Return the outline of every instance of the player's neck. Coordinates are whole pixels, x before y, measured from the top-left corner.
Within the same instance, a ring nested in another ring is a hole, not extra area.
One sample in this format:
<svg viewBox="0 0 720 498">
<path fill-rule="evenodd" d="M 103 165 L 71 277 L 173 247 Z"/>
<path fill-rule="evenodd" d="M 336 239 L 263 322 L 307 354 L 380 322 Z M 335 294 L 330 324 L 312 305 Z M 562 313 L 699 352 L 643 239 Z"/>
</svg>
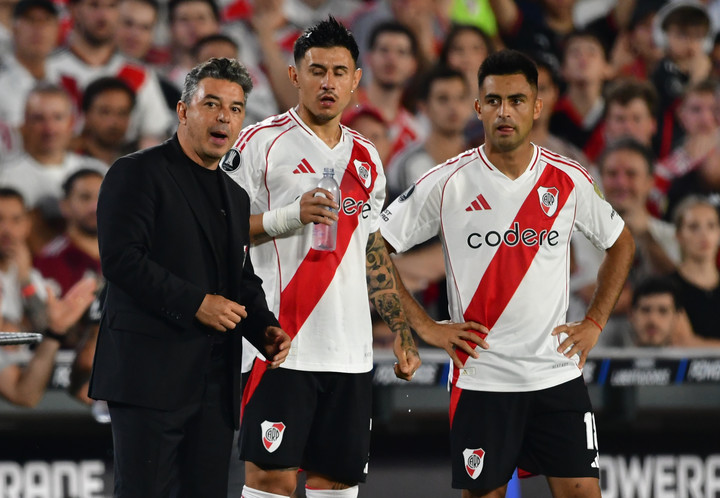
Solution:
<svg viewBox="0 0 720 498">
<path fill-rule="evenodd" d="M 340 141 L 342 137 L 342 132 L 340 126 L 341 113 L 326 122 L 315 118 L 301 103 L 295 109 L 296 113 L 307 127 L 331 149 L 335 147 Z"/>
<path fill-rule="evenodd" d="M 493 150 L 492 144 L 486 141 L 485 148 L 485 154 L 493 165 L 506 176 L 512 180 L 515 180 L 523 174 L 527 168 L 534 153 L 534 146 L 528 141 L 512 151 L 507 151 Z"/>
</svg>

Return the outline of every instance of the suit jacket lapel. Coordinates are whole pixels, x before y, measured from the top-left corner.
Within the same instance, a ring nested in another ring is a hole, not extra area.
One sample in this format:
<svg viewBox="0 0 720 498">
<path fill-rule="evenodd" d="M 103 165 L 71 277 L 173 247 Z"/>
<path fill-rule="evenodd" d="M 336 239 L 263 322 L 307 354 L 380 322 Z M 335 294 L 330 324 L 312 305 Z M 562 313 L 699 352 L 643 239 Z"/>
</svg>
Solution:
<svg viewBox="0 0 720 498">
<path fill-rule="evenodd" d="M 208 202 L 198 186 L 195 178 L 190 170 L 183 162 L 190 161 L 182 151 L 176 137 L 172 137 L 174 147 L 168 149 L 170 153 L 168 164 L 168 170 L 171 176 L 178 185 L 212 249 L 215 261 L 216 270 L 219 274 L 220 269 L 218 260 L 219 256 L 216 246 L 208 227 L 208 221 L 211 216 L 217 215 L 212 212 Z"/>
</svg>

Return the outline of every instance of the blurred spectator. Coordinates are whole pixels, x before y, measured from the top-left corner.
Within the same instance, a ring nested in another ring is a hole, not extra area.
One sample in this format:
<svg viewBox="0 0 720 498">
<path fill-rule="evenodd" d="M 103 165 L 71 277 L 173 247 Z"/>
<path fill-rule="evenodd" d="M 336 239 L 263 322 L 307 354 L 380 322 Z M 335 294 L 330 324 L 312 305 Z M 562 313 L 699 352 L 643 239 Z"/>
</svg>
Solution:
<svg viewBox="0 0 720 498">
<path fill-rule="evenodd" d="M 427 68 L 435 63 L 439 49 L 442 45 L 450 25 L 450 8 L 445 0 L 378 0 L 354 18 L 350 27 L 356 37 L 358 45 L 362 50 L 371 45 L 372 32 L 375 27 L 386 22 L 397 22 L 407 27 L 413 34 L 417 42 L 416 58 L 420 68 Z"/>
<path fill-rule="evenodd" d="M 606 199 L 624 220 L 634 238 L 636 246 L 636 258 L 630 276 L 631 282 L 636 282 L 647 276 L 672 273 L 680 260 L 680 253 L 672 224 L 663 221 L 651 215 L 647 208 L 647 200 L 653 184 L 653 159 L 649 148 L 632 138 L 621 138 L 609 144 L 598 162 L 600 177 Z"/>
<path fill-rule="evenodd" d="M 387 164 L 387 158 L 389 157 L 390 149 L 389 127 L 381 114 L 375 108 L 368 106 L 355 106 L 351 111 L 344 114 L 342 120 L 342 124 L 355 130 L 373 143 L 383 164 Z"/>
<path fill-rule="evenodd" d="M 390 125 L 391 150 L 389 160 L 400 150 L 408 144 L 421 138 L 421 131 L 417 119 L 403 106 L 402 101 L 406 86 L 417 70 L 417 44 L 414 36 L 408 28 L 396 22 L 385 22 L 375 27 L 370 36 L 368 51 L 365 56 L 365 61 L 371 72 L 371 79 L 364 82 L 366 86 L 358 88 L 356 95 L 358 104 L 371 106 L 379 111 Z M 353 110 L 351 105 L 346 112 Z"/>
<path fill-rule="evenodd" d="M 680 323 L 682 308 L 676 287 L 667 277 L 651 277 L 639 283 L 633 293 L 630 320 L 632 327 L 632 338 L 634 346 L 647 347 L 659 347 L 670 346 L 676 330 Z"/>
<path fill-rule="evenodd" d="M 30 257 L 24 239 L 29 230 L 29 221 L 21 195 L 12 189 L 0 188 L 0 280 L 2 284 L 0 330 L 17 330 L 20 324 L 27 326 L 23 317 L 27 308 L 34 308 L 32 313 L 42 313 L 42 329 L 46 337 L 36 347 L 28 364 L 23 368 L 11 359 L 8 348 L 0 347 L 0 396 L 15 404 L 30 407 L 35 406 L 42 397 L 53 370 L 55 356 L 67 330 L 84 312 L 94 299 L 95 281 L 91 279 L 82 280 L 68 292 L 65 298 L 57 300 L 52 293 L 46 293 L 42 280 L 30 264 Z"/>
<path fill-rule="evenodd" d="M 558 68 L 553 65 L 554 59 L 543 53 L 533 53 L 531 55 L 535 61 L 538 69 L 538 96 L 543 102 L 543 107 L 540 116 L 536 119 L 530 132 L 531 140 L 535 144 L 549 149 L 558 154 L 565 156 L 582 164 L 590 164 L 580 149 L 564 139 L 550 133 L 549 127 L 554 108 L 559 98 L 560 86 L 560 79 Z"/>
<path fill-rule="evenodd" d="M 601 151 L 603 146 L 602 123 L 605 107 L 603 96 L 603 85 L 610 76 L 610 69 L 604 48 L 598 37 L 588 31 L 578 31 L 567 35 L 562 66 L 562 75 L 567 85 L 566 91 L 556 105 L 550 123 L 550 131 L 581 149 L 590 161 L 594 161 Z"/>
<path fill-rule="evenodd" d="M 563 47 L 566 37 L 576 29 L 573 19 L 573 9 L 577 0 L 541 0 L 537 2 L 509 0 L 490 0 L 502 38 L 506 41 L 508 47 L 527 52 L 532 51 L 544 52 L 555 59 L 555 63 L 559 66 L 563 58 Z"/>
<path fill-rule="evenodd" d="M 89 83 L 103 76 L 116 76 L 126 81 L 136 94 L 136 106 L 132 116 L 127 138 L 131 141 L 138 140 L 140 148 L 159 143 L 167 136 L 174 119 L 165 103 L 156 74 L 139 63 L 118 52 L 115 42 L 116 33 L 119 22 L 119 7 L 116 0 L 71 0 L 69 5 L 73 23 L 68 46 L 64 49 L 53 54 L 48 60 L 48 73 L 67 90 L 72 97 L 76 110 L 81 108 L 82 94 Z"/>
<path fill-rule="evenodd" d="M 13 50 L 3 54 L 0 66 L 0 119 L 14 127 L 19 127 L 22 122 L 27 95 L 38 82 L 46 79 L 46 60 L 55 47 L 59 31 L 58 11 L 51 0 L 22 0 L 15 5 L 12 28 L 14 41 Z"/>
<path fill-rule="evenodd" d="M 26 407 L 33 407 L 40 402 L 53 372 L 56 354 L 66 330 L 85 310 L 93 300 L 95 284 L 93 280 L 87 279 L 77 284 L 65 298 L 58 300 L 51 295 L 48 296 L 47 309 L 49 319 L 43 340 L 36 346 L 28 363 L 22 368 L 8 352 L 8 348 L 0 347 L 0 396 L 11 403 Z"/>
<path fill-rule="evenodd" d="M 446 38 L 440 53 L 438 64 L 447 66 L 463 73 L 471 93 L 471 98 L 479 98 L 479 92 L 477 82 L 477 72 L 482 63 L 494 50 L 494 46 L 488 35 L 475 26 L 465 25 L 455 25 L 451 29 Z M 471 146 L 480 146 L 484 141 L 484 131 L 482 123 L 472 111 L 465 129 L 466 143 Z"/>
<path fill-rule="evenodd" d="M 139 61 L 145 61 L 153 46 L 155 29 L 158 18 L 159 5 L 157 0 L 121 0 L 119 6 L 119 23 L 115 34 L 115 38 L 118 49 L 122 54 Z"/>
<path fill-rule="evenodd" d="M 673 278 L 678 287 L 682 305 L 687 315 L 693 334 L 686 327 L 683 333 L 676 335 L 674 343 L 684 346 L 697 346 L 706 345 L 708 340 L 712 340 L 715 345 L 720 345 L 720 329 L 717 325 L 720 321 L 720 275 L 717 264 L 718 251 L 720 247 L 720 218 L 716 207 L 706 199 L 698 196 L 690 196 L 678 206 L 674 219 L 677 235 L 681 250 L 682 259 Z"/>
<path fill-rule="evenodd" d="M 622 217 L 635 240 L 636 252 L 627 282 L 600 339 L 602 346 L 625 346 L 629 339 L 629 324 L 627 320 L 631 305 L 632 287 L 649 276 L 672 273 L 680 259 L 679 251 L 672 226 L 652 216 L 647 209 L 647 198 L 652 186 L 652 155 L 648 147 L 627 136 L 609 144 L 597 161 L 606 200 Z M 568 316 L 571 320 L 579 318 L 573 314 L 583 311 L 595 292 L 593 280 L 596 276 L 604 255 L 582 237 L 573 240 L 572 249 L 575 266 L 571 279 L 574 305 Z"/>
<path fill-rule="evenodd" d="M 717 161 L 717 156 L 720 151 L 720 127 L 715 113 L 718 105 L 717 90 L 717 83 L 708 80 L 688 86 L 676 112 L 678 120 L 684 131 L 682 143 L 668 156 L 658 164 L 655 174 L 655 188 L 653 194 L 654 208 L 660 213 L 667 213 L 668 220 L 671 215 L 671 209 L 685 193 L 702 192 L 696 188 L 703 175 L 691 173 L 707 162 Z M 669 193 L 672 183 L 676 182 L 673 188 L 672 206 L 668 205 L 666 197 Z"/>
<path fill-rule="evenodd" d="M 661 140 L 659 156 L 662 160 L 675 147 L 679 144 L 683 134 L 675 118 L 675 113 L 683 93 L 688 84 L 697 83 L 709 77 L 712 64 L 708 54 L 711 48 L 710 20 L 706 8 L 702 3 L 691 0 L 675 0 L 670 2 L 658 12 L 654 25 L 656 42 L 664 51 L 664 56 L 653 73 L 651 79 L 659 94 L 658 120 Z"/>
<path fill-rule="evenodd" d="M 410 144 L 396 154 L 388 166 L 387 183 L 390 199 L 394 198 L 432 168 L 467 150 L 467 145 L 463 131 L 469 118 L 473 113 L 469 87 L 463 74 L 453 69 L 438 66 L 425 75 L 420 86 L 419 109 L 430 121 L 430 131 L 427 138 Z"/>
<path fill-rule="evenodd" d="M 618 139 L 629 136 L 647 147 L 653 147 L 653 138 L 657 130 L 656 111 L 658 104 L 658 95 L 652 84 L 646 81 L 635 79 L 620 79 L 614 81 L 610 84 L 606 93 L 606 111 L 604 123 L 604 143 L 609 144 Z"/>
<path fill-rule="evenodd" d="M 478 69 L 482 63 L 494 50 L 494 46 L 489 36 L 477 27 L 469 25 L 454 25 L 449 32 L 440 53 L 438 63 L 462 72 L 470 89 L 473 98 L 478 98 L 477 77 Z"/>
<path fill-rule="evenodd" d="M 1 292 L 0 319 L 4 330 L 14 331 L 32 329 L 42 330 L 46 325 L 45 302 L 48 298 L 42 275 L 32 266 L 32 257 L 26 242 L 32 225 L 22 195 L 15 189 L 0 186 L 0 287 Z"/>
<path fill-rule="evenodd" d="M 35 259 L 35 266 L 47 281 L 57 295 L 63 295 L 76 283 L 84 277 L 91 277 L 99 280 L 101 273 L 98 244 L 96 212 L 98 195 L 103 177 L 98 171 L 91 169 L 80 169 L 69 176 L 63 184 L 63 198 L 60 203 L 61 212 L 66 224 L 65 232 L 46 245 Z"/>
<path fill-rule="evenodd" d="M 194 65 L 195 58 L 192 51 L 197 41 L 208 35 L 219 33 L 220 25 L 219 8 L 214 0 L 170 0 L 168 4 L 168 10 L 171 38 L 171 64 L 165 73 L 167 77 L 178 89 L 182 89 L 186 75 Z"/>
<path fill-rule="evenodd" d="M 244 123 L 245 126 L 251 125 L 279 112 L 270 84 L 264 73 L 259 67 L 251 65 L 245 65 L 249 72 L 253 85 L 252 96 L 248 97 L 246 104 L 246 111 Z M 196 64 L 206 61 L 214 57 L 219 58 L 223 57 L 240 60 L 239 47 L 232 37 L 224 34 L 212 34 L 198 40 L 193 50 Z"/>
<path fill-rule="evenodd" d="M 637 78 L 643 80 L 649 79 L 663 55 L 663 51 L 657 44 L 653 35 L 653 24 L 658 10 L 662 6 L 662 2 L 655 0 L 637 0 L 626 30 L 620 33 L 616 41 L 611 60 L 616 72 L 621 76 Z"/>
<path fill-rule="evenodd" d="M 82 167 L 89 167 L 104 172 L 108 166 L 98 160 L 67 151 L 73 132 L 72 104 L 66 91 L 59 87 L 45 83 L 32 90 L 28 97 L 25 112 L 25 120 L 21 128 L 24 152 L 15 159 L 0 164 L 0 185 L 13 187 L 21 193 L 29 209 L 33 209 L 33 226 L 30 238 L 30 248 L 35 253 L 50 240 L 57 235 L 58 229 L 51 224 L 59 217 L 58 202 L 62 194 L 62 183 L 68 174 Z"/>
<path fill-rule="evenodd" d="M 125 139 L 130 121 L 130 117 L 135 104 L 135 94 L 126 82 L 120 78 L 110 77 L 103 77 L 90 83 L 84 92 L 82 106 L 84 120 L 82 133 L 73 144 L 73 149 L 80 154 L 98 159 L 109 166 L 119 157 L 128 154 L 137 149 L 136 144 L 128 144 Z"/>
</svg>

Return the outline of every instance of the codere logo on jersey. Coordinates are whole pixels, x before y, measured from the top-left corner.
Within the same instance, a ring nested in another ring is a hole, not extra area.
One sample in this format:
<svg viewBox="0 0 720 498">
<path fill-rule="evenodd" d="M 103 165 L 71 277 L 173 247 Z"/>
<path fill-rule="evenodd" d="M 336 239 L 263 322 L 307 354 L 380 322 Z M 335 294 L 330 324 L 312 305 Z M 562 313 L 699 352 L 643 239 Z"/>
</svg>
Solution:
<svg viewBox="0 0 720 498">
<path fill-rule="evenodd" d="M 483 449 L 477 448 L 479 449 L 466 449 L 463 451 L 463 455 L 465 463 L 465 467 L 468 474 L 472 479 L 477 479 L 483 468 L 485 452 Z"/>
<path fill-rule="evenodd" d="M 284 423 L 280 422 L 275 422 L 265 421 L 261 423 L 262 439 L 263 444 L 266 450 L 271 453 L 278 449 L 282 441 L 284 433 L 286 427 Z"/>
<path fill-rule="evenodd" d="M 503 243 L 509 247 L 513 247 L 519 244 L 530 247 L 547 245 L 552 246 L 558 245 L 559 231 L 543 229 L 538 232 L 533 228 L 521 228 L 519 222 L 515 221 L 511 227 L 503 232 L 491 230 L 484 234 L 474 232 L 468 235 L 467 240 L 468 246 L 473 249 L 477 249 L 483 246 L 496 247 Z"/>
</svg>

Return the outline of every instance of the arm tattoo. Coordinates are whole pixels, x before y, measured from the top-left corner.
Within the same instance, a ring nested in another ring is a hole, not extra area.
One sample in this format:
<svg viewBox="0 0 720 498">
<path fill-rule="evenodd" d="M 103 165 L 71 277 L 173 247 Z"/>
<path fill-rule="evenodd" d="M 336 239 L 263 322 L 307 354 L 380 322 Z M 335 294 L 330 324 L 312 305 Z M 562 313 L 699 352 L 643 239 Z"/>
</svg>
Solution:
<svg viewBox="0 0 720 498">
<path fill-rule="evenodd" d="M 409 347 L 414 344 L 409 326 L 398 294 L 396 280 L 397 276 L 382 238 L 378 231 L 370 235 L 366 250 L 366 269 L 368 293 L 371 302 L 380 316 L 394 333 L 399 333 L 402 338 L 402 346 Z"/>
</svg>

